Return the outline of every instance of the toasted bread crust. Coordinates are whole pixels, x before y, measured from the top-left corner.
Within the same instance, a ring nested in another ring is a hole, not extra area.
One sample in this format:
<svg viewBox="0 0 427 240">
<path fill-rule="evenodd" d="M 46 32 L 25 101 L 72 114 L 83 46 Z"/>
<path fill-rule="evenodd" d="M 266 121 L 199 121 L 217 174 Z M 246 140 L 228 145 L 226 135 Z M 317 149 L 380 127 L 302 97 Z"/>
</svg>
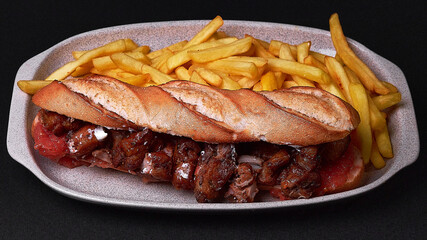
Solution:
<svg viewBox="0 0 427 240">
<path fill-rule="evenodd" d="M 61 83 L 54 83 L 63 86 L 54 88 L 49 86 L 33 96 L 33 102 L 43 108 L 83 120 L 99 124 L 101 116 L 86 118 L 94 114 L 85 111 L 94 112 L 82 102 L 80 94 L 93 102 L 135 124 L 142 127 L 147 127 L 154 131 L 175 135 L 189 137 L 196 141 L 212 143 L 223 143 L 257 141 L 261 140 L 276 144 L 305 146 L 310 145 L 315 145 L 340 139 L 348 135 L 358 124 L 360 120 L 356 110 L 338 98 L 324 91 L 315 88 L 301 87 L 270 92 L 256 92 L 244 89 L 233 91 L 217 89 L 187 81 L 174 81 L 158 86 L 143 88 L 130 85 L 108 77 L 94 75 L 78 80 L 65 80 Z M 62 93 L 57 95 L 50 92 L 56 88 L 61 89 Z M 75 101 L 78 103 L 70 105 L 69 101 Z M 67 92 L 64 87 L 72 91 Z"/>
</svg>

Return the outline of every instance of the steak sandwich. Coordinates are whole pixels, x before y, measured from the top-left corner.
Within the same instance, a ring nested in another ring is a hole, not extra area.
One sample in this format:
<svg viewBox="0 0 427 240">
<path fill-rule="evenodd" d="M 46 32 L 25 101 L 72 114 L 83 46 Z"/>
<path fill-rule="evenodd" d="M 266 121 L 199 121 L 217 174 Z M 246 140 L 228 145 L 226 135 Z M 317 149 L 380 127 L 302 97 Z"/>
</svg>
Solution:
<svg viewBox="0 0 427 240">
<path fill-rule="evenodd" d="M 130 85 L 109 77 L 91 75 L 83 78 L 55 81 L 43 88 L 33 96 L 32 101 L 41 108 L 32 123 L 32 135 L 35 143 L 34 148 L 42 155 L 66 167 L 91 166 L 114 169 L 140 176 L 143 182 L 171 182 L 175 188 L 193 191 L 197 202 L 248 202 L 257 201 L 257 192 L 266 191 L 283 200 L 287 199 L 308 198 L 351 189 L 360 185 L 363 173 L 363 164 L 358 149 L 351 143 L 350 134 L 360 122 L 357 111 L 344 101 L 322 90 L 308 87 L 298 87 L 267 92 L 256 92 L 244 89 L 231 91 L 219 89 L 187 81 L 172 81 L 162 85 L 142 88 Z"/>
</svg>

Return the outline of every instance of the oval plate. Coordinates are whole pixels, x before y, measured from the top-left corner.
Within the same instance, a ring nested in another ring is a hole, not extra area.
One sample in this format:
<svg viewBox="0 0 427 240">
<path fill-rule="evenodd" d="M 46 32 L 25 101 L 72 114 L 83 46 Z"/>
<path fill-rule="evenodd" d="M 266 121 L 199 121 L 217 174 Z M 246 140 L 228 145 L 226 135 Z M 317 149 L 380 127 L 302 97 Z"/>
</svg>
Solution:
<svg viewBox="0 0 427 240">
<path fill-rule="evenodd" d="M 209 21 L 205 20 L 161 22 L 125 25 L 96 30 L 80 34 L 65 40 L 28 60 L 18 70 L 13 91 L 7 137 L 7 148 L 12 157 L 27 168 L 44 183 L 53 189 L 67 196 L 77 199 L 102 204 L 155 209 L 176 210 L 234 210 L 278 208 L 320 203 L 350 197 L 373 189 L 386 181 L 397 172 L 417 159 L 420 147 L 418 132 L 412 100 L 406 80 L 401 70 L 395 65 L 353 40 L 349 40 L 351 46 L 359 57 L 369 65 L 379 78 L 397 86 L 402 94 L 402 100 L 398 107 L 391 111 L 389 117 L 389 129 L 394 149 L 395 157 L 387 161 L 387 165 L 383 169 L 367 171 L 364 185 L 351 191 L 309 199 L 278 201 L 264 194 L 260 197 L 262 202 L 239 204 L 218 203 L 212 204 L 200 204 L 196 202 L 191 191 L 179 191 L 174 189 L 171 184 L 143 184 L 138 177 L 112 170 L 82 167 L 71 169 L 60 166 L 41 156 L 33 148 L 33 142 L 30 131 L 32 121 L 38 109 L 31 101 L 31 97 L 22 92 L 17 86 L 17 81 L 23 79 L 43 79 L 56 69 L 72 59 L 71 51 L 90 49 L 121 38 L 130 38 L 140 45 L 149 45 L 153 51 L 179 41 L 191 39 Z M 328 31 L 299 26 L 273 23 L 241 21 L 226 21 L 221 29 L 231 36 L 242 37 L 247 34 L 266 41 L 275 40 L 296 44 L 306 41 L 311 41 L 313 50 L 329 55 L 334 56 L 335 52 Z"/>
</svg>

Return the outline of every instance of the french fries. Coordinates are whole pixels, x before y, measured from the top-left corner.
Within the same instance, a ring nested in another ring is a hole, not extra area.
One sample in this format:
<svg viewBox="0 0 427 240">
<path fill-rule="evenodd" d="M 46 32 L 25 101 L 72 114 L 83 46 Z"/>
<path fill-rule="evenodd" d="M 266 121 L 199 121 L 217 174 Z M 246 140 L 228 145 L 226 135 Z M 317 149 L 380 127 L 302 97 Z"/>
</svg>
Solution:
<svg viewBox="0 0 427 240">
<path fill-rule="evenodd" d="M 63 80 L 69 76 L 80 77 L 90 73 L 109 76 L 133 85 L 144 87 L 161 84 L 175 80 L 190 81 L 219 88 L 233 90 L 244 88 L 256 91 L 271 91 L 298 86 L 309 86 L 323 89 L 350 103 L 359 113 L 361 121 L 354 134 L 356 142 L 362 153 L 365 164 L 371 163 L 377 169 L 385 166 L 387 158 L 393 157 L 393 151 L 386 119 L 387 115 L 384 110 L 399 103 L 402 97 L 400 92 L 393 84 L 379 80 L 364 62 L 349 47 L 337 14 L 333 14 L 329 19 L 331 38 L 336 50 L 335 56 L 328 56 L 311 49 L 311 42 L 307 41 L 293 45 L 277 39 L 262 40 L 247 34 L 240 39 L 219 30 L 225 21 L 218 15 L 189 40 L 184 40 L 154 51 L 147 45 L 139 45 L 130 39 L 120 39 L 90 50 L 76 50 L 71 53 L 74 59 L 56 70 L 44 80 L 18 81 L 18 86 L 26 93 L 33 94 L 53 80 Z"/>
<path fill-rule="evenodd" d="M 332 41 L 338 54 L 343 61 L 350 69 L 354 71 L 368 90 L 380 94 L 385 94 L 389 93 L 388 87 L 387 89 L 381 81 L 379 81 L 375 75 L 364 62 L 357 57 L 357 56 L 349 46 L 347 41 L 343 33 L 341 25 L 337 14 L 335 13 L 329 18 L 330 29 Z"/>
</svg>

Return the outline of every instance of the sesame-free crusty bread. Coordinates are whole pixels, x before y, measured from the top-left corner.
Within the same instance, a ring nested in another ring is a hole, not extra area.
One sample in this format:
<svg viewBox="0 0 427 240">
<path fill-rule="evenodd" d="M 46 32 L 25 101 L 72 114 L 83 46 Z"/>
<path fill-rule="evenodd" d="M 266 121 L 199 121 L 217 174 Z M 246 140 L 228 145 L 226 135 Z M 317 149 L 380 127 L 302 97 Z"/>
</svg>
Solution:
<svg viewBox="0 0 427 240">
<path fill-rule="evenodd" d="M 109 77 L 93 75 L 82 79 L 74 79 L 66 80 L 55 84 L 63 85 L 70 90 L 70 94 L 81 95 L 91 101 L 91 105 L 98 105 L 141 127 L 147 127 L 154 131 L 175 135 L 189 137 L 196 141 L 212 143 L 229 143 L 233 142 L 262 141 L 278 144 L 303 146 L 320 144 L 341 139 L 348 135 L 359 123 L 359 117 L 355 109 L 345 102 L 334 96 L 322 90 L 308 87 L 299 87 L 268 92 L 256 92 L 245 89 L 232 91 L 219 89 L 187 81 L 173 81 L 162 85 L 143 88 L 130 85 Z M 49 85 L 33 96 L 33 102 L 44 109 L 48 104 L 51 110 L 71 117 L 69 111 L 78 111 L 83 112 L 87 109 L 74 109 L 70 106 L 61 106 L 60 100 L 56 105 L 57 109 L 53 109 L 50 102 L 56 97 L 61 97 L 48 92 L 55 90 L 53 86 Z M 85 119 L 85 114 L 71 116 L 91 123 L 91 119 Z M 69 108 L 65 112 L 63 108 Z M 37 95 L 47 95 L 43 97 Z"/>
</svg>

